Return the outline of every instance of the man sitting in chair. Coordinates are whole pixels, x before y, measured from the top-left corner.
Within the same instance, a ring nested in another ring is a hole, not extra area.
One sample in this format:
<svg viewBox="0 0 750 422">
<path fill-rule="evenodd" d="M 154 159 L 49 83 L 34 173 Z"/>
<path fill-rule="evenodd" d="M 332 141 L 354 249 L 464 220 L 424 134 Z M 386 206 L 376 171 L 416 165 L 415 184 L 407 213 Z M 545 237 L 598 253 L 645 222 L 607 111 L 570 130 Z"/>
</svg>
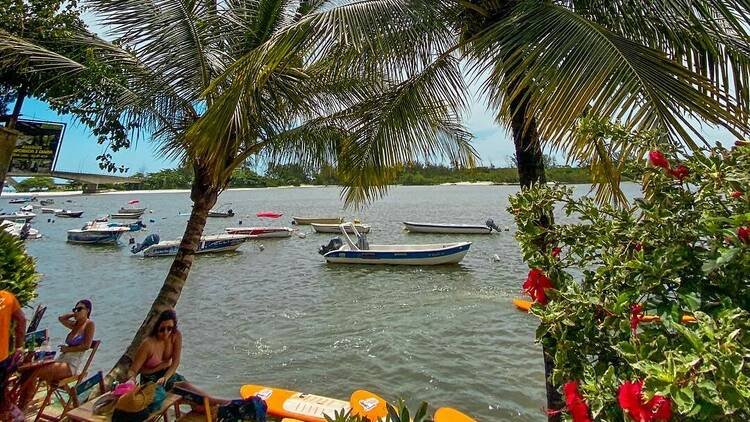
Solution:
<svg viewBox="0 0 750 422">
<path fill-rule="evenodd" d="M 77 302 L 71 313 L 67 313 L 58 317 L 59 322 L 71 330 L 66 337 L 65 344 L 60 346 L 61 355 L 55 361 L 26 373 L 21 374 L 22 385 L 19 400 L 19 405 L 22 409 L 26 407 L 35 394 L 39 380 L 44 381 L 50 384 L 78 374 L 81 368 L 85 352 L 90 348 L 93 341 L 95 330 L 94 322 L 90 318 L 93 304 L 88 300 L 84 299 Z"/>
<path fill-rule="evenodd" d="M 17 410 L 14 405 L 10 403 L 9 396 L 7 389 L 8 379 L 14 369 L 16 359 L 16 353 L 22 350 L 24 342 L 26 326 L 26 320 L 24 314 L 18 301 L 14 294 L 4 290 L 0 290 L 0 392 L 2 395 L 0 398 L 0 420 L 5 421 L 13 421 L 19 412 L 13 412 Z M 14 343 L 13 354 L 10 353 L 10 332 L 12 323 L 15 323 L 14 336 Z"/>
</svg>

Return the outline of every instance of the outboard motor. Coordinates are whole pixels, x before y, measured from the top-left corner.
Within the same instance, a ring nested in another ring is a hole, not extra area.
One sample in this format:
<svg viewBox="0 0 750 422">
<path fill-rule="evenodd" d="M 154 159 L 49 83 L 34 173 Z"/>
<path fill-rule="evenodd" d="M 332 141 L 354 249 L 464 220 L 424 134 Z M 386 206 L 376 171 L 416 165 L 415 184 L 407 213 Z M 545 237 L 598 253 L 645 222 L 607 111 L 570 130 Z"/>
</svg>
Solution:
<svg viewBox="0 0 750 422">
<path fill-rule="evenodd" d="M 343 246 L 343 242 L 340 237 L 336 237 L 331 239 L 327 245 L 321 245 L 319 249 L 319 254 L 324 255 L 329 252 L 334 251 L 339 249 Z"/>
<path fill-rule="evenodd" d="M 227 214 L 231 217 L 235 215 L 232 209 L 228 209 Z"/>
<path fill-rule="evenodd" d="M 139 243 L 135 245 L 131 248 L 131 253 L 135 254 L 151 246 L 159 243 L 160 239 L 157 234 L 150 234 L 144 239 L 143 243 Z"/>
<path fill-rule="evenodd" d="M 357 245 L 356 245 L 359 250 L 369 250 L 369 243 L 365 234 L 359 234 L 358 237 L 357 241 Z"/>
<path fill-rule="evenodd" d="M 494 219 L 488 219 L 485 224 L 486 224 L 486 226 L 498 232 L 501 232 L 500 228 L 497 226 L 493 220 Z"/>
</svg>

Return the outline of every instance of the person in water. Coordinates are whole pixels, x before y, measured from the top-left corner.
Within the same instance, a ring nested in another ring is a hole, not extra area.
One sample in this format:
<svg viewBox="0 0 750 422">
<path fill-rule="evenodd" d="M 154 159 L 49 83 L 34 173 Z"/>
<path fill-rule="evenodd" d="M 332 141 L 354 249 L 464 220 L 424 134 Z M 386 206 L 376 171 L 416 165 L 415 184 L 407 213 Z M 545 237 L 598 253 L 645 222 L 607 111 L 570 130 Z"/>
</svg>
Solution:
<svg viewBox="0 0 750 422">
<path fill-rule="evenodd" d="M 28 372 L 21 374 L 21 381 L 22 385 L 19 400 L 19 407 L 24 408 L 36 392 L 39 380 L 49 383 L 53 383 L 78 374 L 83 365 L 84 354 L 91 346 L 95 332 L 95 324 L 90 318 L 92 310 L 92 305 L 91 301 L 84 299 L 77 302 L 71 313 L 60 315 L 57 320 L 70 330 L 65 339 L 65 344 L 60 345 L 60 354 L 55 361 Z"/>
<path fill-rule="evenodd" d="M 140 373 L 140 384 L 153 382 L 163 385 L 168 392 L 176 385 L 187 386 L 186 379 L 176 372 L 180 363 L 182 344 L 182 333 L 178 330 L 176 312 L 172 309 L 161 312 L 151 332 L 143 341 L 139 347 L 128 373 L 128 378 L 132 379 Z"/>
</svg>

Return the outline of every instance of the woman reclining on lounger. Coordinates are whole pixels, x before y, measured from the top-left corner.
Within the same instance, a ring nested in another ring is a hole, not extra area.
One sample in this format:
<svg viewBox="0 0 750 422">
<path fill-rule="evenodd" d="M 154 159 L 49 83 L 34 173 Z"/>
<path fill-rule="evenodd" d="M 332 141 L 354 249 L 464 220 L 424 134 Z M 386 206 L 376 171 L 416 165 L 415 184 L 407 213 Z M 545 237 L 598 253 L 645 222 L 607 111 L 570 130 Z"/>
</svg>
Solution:
<svg viewBox="0 0 750 422">
<path fill-rule="evenodd" d="M 67 313 L 59 316 L 58 321 L 70 330 L 65 339 L 65 344 L 60 346 L 60 355 L 55 361 L 21 375 L 21 390 L 19 400 L 19 408 L 24 409 L 35 393 L 40 380 L 49 383 L 53 383 L 78 374 L 81 369 L 85 352 L 91 347 L 95 332 L 95 323 L 90 319 L 92 308 L 92 303 L 85 299 L 77 302 L 71 313 Z"/>
<path fill-rule="evenodd" d="M 140 384 L 155 382 L 164 386 L 167 391 L 171 390 L 177 383 L 183 384 L 186 379 L 176 372 L 180 364 L 182 341 L 182 335 L 177 326 L 177 317 L 174 310 L 165 310 L 159 316 L 151 332 L 140 345 L 135 357 L 128 372 L 128 378 L 132 379 L 140 373 Z"/>
</svg>

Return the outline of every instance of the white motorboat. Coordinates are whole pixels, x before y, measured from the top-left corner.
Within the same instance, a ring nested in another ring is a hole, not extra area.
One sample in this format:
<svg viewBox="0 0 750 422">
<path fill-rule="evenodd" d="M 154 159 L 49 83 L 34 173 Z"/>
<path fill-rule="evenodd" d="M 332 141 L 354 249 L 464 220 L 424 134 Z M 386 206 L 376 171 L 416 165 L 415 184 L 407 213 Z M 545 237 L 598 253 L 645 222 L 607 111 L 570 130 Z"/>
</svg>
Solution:
<svg viewBox="0 0 750 422">
<path fill-rule="evenodd" d="M 235 227 L 233 228 L 225 228 L 225 231 L 229 234 L 247 235 L 254 239 L 263 238 L 290 238 L 294 230 L 287 227 Z"/>
<path fill-rule="evenodd" d="M 327 224 L 311 223 L 313 230 L 318 233 L 339 233 L 341 229 L 340 228 L 340 224 Z M 370 225 L 353 222 L 354 226 L 358 232 L 366 234 L 370 231 L 371 227 Z M 345 229 L 350 234 L 354 234 L 352 229 L 347 226 Z"/>
<path fill-rule="evenodd" d="M 115 227 L 109 226 L 106 222 L 94 221 L 86 223 L 81 229 L 73 229 L 67 231 L 67 241 L 71 243 L 92 244 L 116 244 L 123 233 L 130 231 L 129 227 L 123 227 L 117 226 Z"/>
<path fill-rule="evenodd" d="M 432 265 L 455 264 L 459 263 L 469 251 L 472 242 L 465 242 L 413 245 L 369 245 L 365 236 L 359 233 L 352 223 L 345 223 L 340 226 L 340 231 L 346 243 L 342 242 L 340 238 L 333 238 L 328 245 L 322 245 L 319 250 L 328 263 L 364 264 L 411 265 Z M 347 228 L 348 225 L 357 238 L 356 244 L 349 236 Z"/>
<path fill-rule="evenodd" d="M 22 212 L 33 212 L 34 208 L 35 207 L 31 204 L 28 204 L 18 209 Z"/>
<path fill-rule="evenodd" d="M 141 214 L 145 213 L 146 209 L 144 206 L 144 208 L 128 207 L 122 207 L 116 212 L 122 214 L 129 213 Z"/>
<path fill-rule="evenodd" d="M 36 215 L 35 213 L 29 212 L 18 211 L 13 213 L 7 214 L 0 214 L 0 221 L 7 220 L 23 220 L 27 222 L 32 220 Z"/>
<path fill-rule="evenodd" d="M 234 251 L 240 247 L 250 237 L 246 235 L 221 234 L 202 236 L 197 252 L 197 254 Z M 177 254 L 181 240 L 176 240 L 160 241 L 158 235 L 153 234 L 146 237 L 143 243 L 132 246 L 131 252 L 135 254 L 142 252 L 144 257 L 173 256 Z"/>
<path fill-rule="evenodd" d="M 41 210 L 42 213 L 47 214 L 52 214 L 56 213 L 61 212 L 64 210 L 62 209 L 46 207 L 42 207 Z"/>
<path fill-rule="evenodd" d="M 0 221 L 0 229 L 13 236 L 19 238 L 23 240 L 30 239 L 38 239 L 42 237 L 38 230 L 31 227 L 30 223 L 23 220 L 14 221 L 8 220 Z"/>
<path fill-rule="evenodd" d="M 55 216 L 66 218 L 80 218 L 82 215 L 84 211 L 60 210 L 55 212 Z"/>
<path fill-rule="evenodd" d="M 293 217 L 293 224 L 300 225 L 310 225 L 314 223 L 317 224 L 334 224 L 338 225 L 344 222 L 344 217 Z"/>
<path fill-rule="evenodd" d="M 109 217 L 113 219 L 141 219 L 141 218 L 143 214 L 141 213 L 131 213 L 127 212 L 129 213 L 111 213 Z"/>
<path fill-rule="evenodd" d="M 36 199 L 34 198 L 36 197 L 21 197 L 19 198 L 14 198 L 9 200 L 9 204 L 20 204 L 30 202 Z"/>
<path fill-rule="evenodd" d="M 407 222 L 403 222 L 405 229 L 412 233 L 423 233 L 446 234 L 491 234 L 493 229 L 499 232 L 500 230 L 490 218 L 485 225 L 455 224 L 433 223 Z"/>
</svg>

